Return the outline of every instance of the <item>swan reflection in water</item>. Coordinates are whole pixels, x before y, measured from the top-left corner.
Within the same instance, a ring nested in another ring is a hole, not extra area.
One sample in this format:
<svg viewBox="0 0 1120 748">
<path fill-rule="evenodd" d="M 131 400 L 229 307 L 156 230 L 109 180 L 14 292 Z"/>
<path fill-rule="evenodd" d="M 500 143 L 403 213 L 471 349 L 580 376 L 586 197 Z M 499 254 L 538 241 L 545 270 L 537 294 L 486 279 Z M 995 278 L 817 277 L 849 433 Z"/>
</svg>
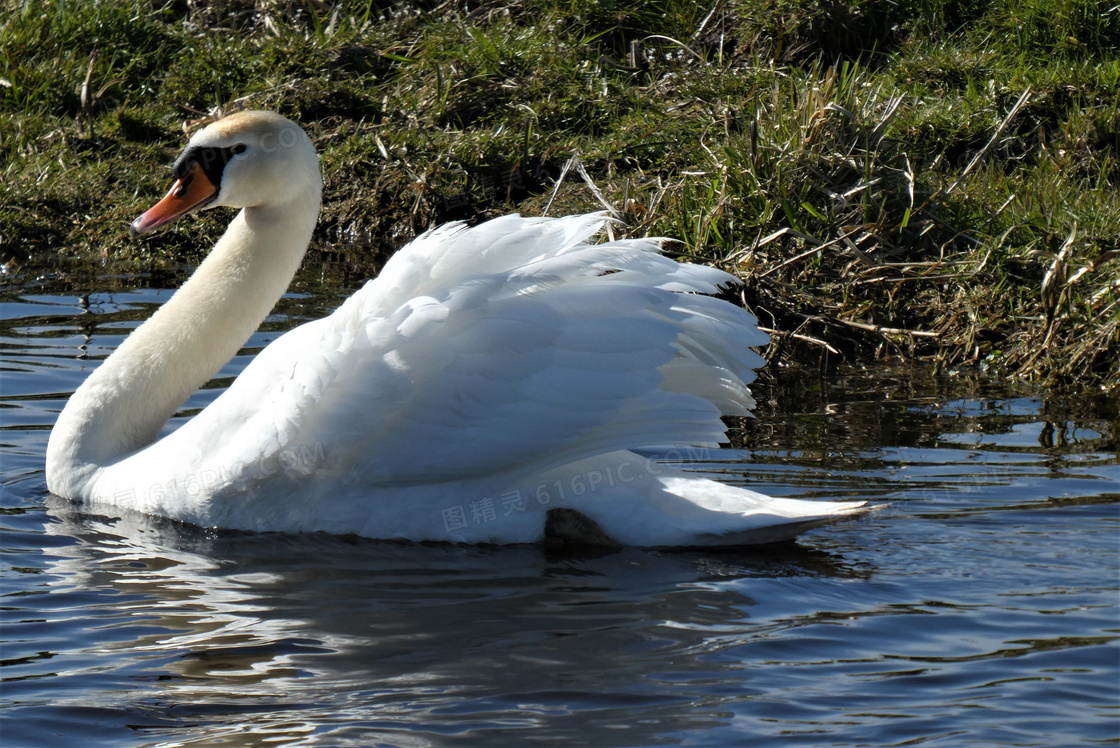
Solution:
<svg viewBox="0 0 1120 748">
<path fill-rule="evenodd" d="M 243 735 L 290 734 L 295 723 L 361 725 L 363 741 L 381 729 L 399 745 L 402 735 L 453 729 L 485 712 L 515 727 L 537 726 L 562 713 L 604 720 L 616 707 L 632 714 L 688 719 L 690 728 L 723 723 L 719 710 L 699 707 L 689 680 L 717 677 L 742 665 L 705 656 L 779 628 L 769 601 L 751 597 L 755 587 L 778 599 L 794 594 L 787 585 L 793 577 L 862 576 L 838 557 L 790 544 L 753 552 L 548 549 L 539 545 L 483 546 L 396 543 L 324 535 L 216 533 L 127 511 L 111 516 L 86 514 L 72 502 L 51 498 L 48 531 L 58 541 L 50 568 L 52 594 L 98 594 L 92 622 L 101 629 L 94 645 L 106 668 L 122 667 L 136 688 L 119 695 L 131 711 L 149 712 L 157 725 L 172 715 L 208 725 L 211 737 L 228 729 Z M 650 673 L 650 664 L 666 660 L 668 650 L 677 653 L 678 673 Z M 663 732 L 666 725 L 650 723 L 648 740 Z"/>
</svg>

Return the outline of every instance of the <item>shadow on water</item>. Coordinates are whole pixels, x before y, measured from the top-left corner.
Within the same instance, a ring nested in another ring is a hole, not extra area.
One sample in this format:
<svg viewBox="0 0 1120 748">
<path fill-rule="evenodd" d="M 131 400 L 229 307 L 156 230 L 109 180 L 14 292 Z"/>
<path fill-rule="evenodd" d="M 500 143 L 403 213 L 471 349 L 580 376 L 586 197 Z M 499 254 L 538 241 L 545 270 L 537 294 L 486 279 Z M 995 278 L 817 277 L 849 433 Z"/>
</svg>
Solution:
<svg viewBox="0 0 1120 748">
<path fill-rule="evenodd" d="M 42 572 L 61 627 L 77 625 L 61 611 L 83 608 L 97 618 L 98 643 L 83 653 L 67 652 L 65 660 L 103 659 L 97 687 L 105 690 L 107 678 L 134 692 L 105 711 L 87 702 L 78 686 L 52 709 L 35 708 L 23 731 L 77 716 L 108 729 L 123 716 L 154 738 L 162 725 L 182 730 L 183 720 L 224 733 L 242 712 L 258 738 L 331 722 L 363 733 L 406 731 L 409 744 L 422 744 L 425 733 L 453 735 L 464 729 L 456 714 L 472 714 L 469 730 L 522 730 L 569 714 L 582 732 L 626 714 L 630 726 L 620 744 L 657 742 L 670 712 L 678 730 L 728 723 L 720 710 L 696 706 L 697 687 L 728 677 L 739 665 L 703 661 L 722 633 L 749 639 L 752 613 L 761 605 L 760 635 L 775 628 L 769 607 L 753 597 L 751 579 L 773 583 L 792 577 L 859 579 L 871 573 L 834 554 L 790 543 L 753 551 L 550 551 L 537 546 L 487 547 L 401 544 L 335 537 L 214 533 L 136 514 L 108 517 L 85 514 L 73 503 L 47 497 L 50 558 Z M 657 673 L 672 651 L 680 655 L 673 672 Z M 648 734 L 633 716 L 650 711 Z M 683 690 L 671 693 L 660 681 L 667 678 Z M 597 744 L 612 745 L 609 730 Z"/>
<path fill-rule="evenodd" d="M 1120 504 L 1120 397 L 1015 385 L 966 372 L 937 376 L 918 367 L 851 369 L 825 374 L 782 371 L 757 386 L 758 417 L 732 423 L 732 449 L 688 455 L 698 468 L 775 495 L 890 502 L 890 508 L 865 520 L 816 530 L 797 543 L 750 551 L 555 552 L 545 548 L 407 545 L 337 537 L 211 533 L 137 515 L 99 516 L 47 495 L 42 472 L 47 435 L 69 392 L 168 294 L 162 276 L 99 278 L 47 278 L 0 290 L 0 561 L 0 737 L 4 745 L 160 746 L 181 745 L 482 745 L 997 744 L 1037 746 L 1116 743 L 1120 708 L 1117 670 Z M 312 263 L 239 355 L 177 414 L 178 422 L 207 405 L 256 353 L 284 330 L 327 312 L 361 280 L 334 271 Z"/>
</svg>

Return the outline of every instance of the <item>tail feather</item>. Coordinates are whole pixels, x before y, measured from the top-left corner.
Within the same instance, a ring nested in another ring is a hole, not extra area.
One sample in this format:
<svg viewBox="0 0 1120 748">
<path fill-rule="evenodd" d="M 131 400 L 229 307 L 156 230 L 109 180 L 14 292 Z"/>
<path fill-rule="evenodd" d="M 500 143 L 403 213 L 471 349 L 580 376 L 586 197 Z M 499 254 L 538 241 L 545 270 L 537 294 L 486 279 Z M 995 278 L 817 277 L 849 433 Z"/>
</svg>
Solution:
<svg viewBox="0 0 1120 748">
<path fill-rule="evenodd" d="M 614 481 L 608 497 L 589 490 L 581 495 L 565 494 L 562 507 L 584 516 L 576 522 L 568 512 L 549 518 L 554 536 L 582 537 L 583 543 L 655 547 L 730 546 L 765 544 L 789 540 L 809 530 L 829 524 L 859 518 L 882 507 L 862 502 L 834 502 L 772 497 L 754 491 L 704 478 L 695 473 L 669 469 L 667 465 L 631 452 L 618 452 L 574 464 L 542 478 L 547 485 L 564 484 L 573 476 L 596 476 L 601 485 L 607 475 Z"/>
</svg>

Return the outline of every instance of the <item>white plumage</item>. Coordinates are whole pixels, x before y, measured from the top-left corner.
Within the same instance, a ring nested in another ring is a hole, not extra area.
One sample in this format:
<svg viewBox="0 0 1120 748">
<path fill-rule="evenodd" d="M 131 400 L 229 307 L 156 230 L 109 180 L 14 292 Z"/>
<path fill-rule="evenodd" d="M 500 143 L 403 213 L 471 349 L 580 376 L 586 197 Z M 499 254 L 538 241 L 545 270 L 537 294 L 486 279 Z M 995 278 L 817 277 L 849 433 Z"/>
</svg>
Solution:
<svg viewBox="0 0 1120 748">
<path fill-rule="evenodd" d="M 470 229 L 455 223 L 429 231 L 396 254 L 374 278 L 329 317 L 303 325 L 269 344 L 218 399 L 176 431 L 156 442 L 155 433 L 184 398 L 233 355 L 283 291 L 305 250 L 319 202 L 316 158 L 305 135 L 291 151 L 273 155 L 260 147 L 270 135 L 296 126 L 274 114 L 245 113 L 224 119 L 195 136 L 176 169 L 180 178 L 167 199 L 135 223 L 141 233 L 169 220 L 193 180 L 189 157 L 244 145 L 217 174 L 210 203 L 245 208 L 193 278 L 80 387 L 55 428 L 48 451 L 48 484 L 53 492 L 96 505 L 121 506 L 210 527 L 263 531 L 354 533 L 370 537 L 508 543 L 537 541 L 572 518 L 593 520 L 599 540 L 641 545 L 701 545 L 769 542 L 862 510 L 863 503 L 826 503 L 776 499 L 668 468 L 642 454 L 674 445 L 714 445 L 726 440 L 721 414 L 748 414 L 754 403 L 747 387 L 764 360 L 750 349 L 768 341 L 749 313 L 711 295 L 735 279 L 713 268 L 675 262 L 659 255 L 659 241 L 644 239 L 588 244 L 607 220 L 600 214 L 543 220 L 506 216 Z M 278 158 L 301 188 L 272 198 L 274 176 L 257 177 Z"/>
</svg>

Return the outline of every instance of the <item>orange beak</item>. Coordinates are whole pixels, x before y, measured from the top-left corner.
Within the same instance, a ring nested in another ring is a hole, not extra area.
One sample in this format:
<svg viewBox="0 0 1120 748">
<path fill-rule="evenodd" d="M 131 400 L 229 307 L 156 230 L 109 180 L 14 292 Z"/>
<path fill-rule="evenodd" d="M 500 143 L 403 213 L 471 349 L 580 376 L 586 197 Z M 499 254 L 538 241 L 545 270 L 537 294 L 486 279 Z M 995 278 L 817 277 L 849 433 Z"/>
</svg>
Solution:
<svg viewBox="0 0 1120 748">
<path fill-rule="evenodd" d="M 130 233 L 133 237 L 143 235 L 200 207 L 216 197 L 218 189 L 210 180 L 202 168 L 195 162 L 186 176 L 176 180 L 167 195 L 154 206 L 140 216 L 131 224 Z"/>
</svg>

